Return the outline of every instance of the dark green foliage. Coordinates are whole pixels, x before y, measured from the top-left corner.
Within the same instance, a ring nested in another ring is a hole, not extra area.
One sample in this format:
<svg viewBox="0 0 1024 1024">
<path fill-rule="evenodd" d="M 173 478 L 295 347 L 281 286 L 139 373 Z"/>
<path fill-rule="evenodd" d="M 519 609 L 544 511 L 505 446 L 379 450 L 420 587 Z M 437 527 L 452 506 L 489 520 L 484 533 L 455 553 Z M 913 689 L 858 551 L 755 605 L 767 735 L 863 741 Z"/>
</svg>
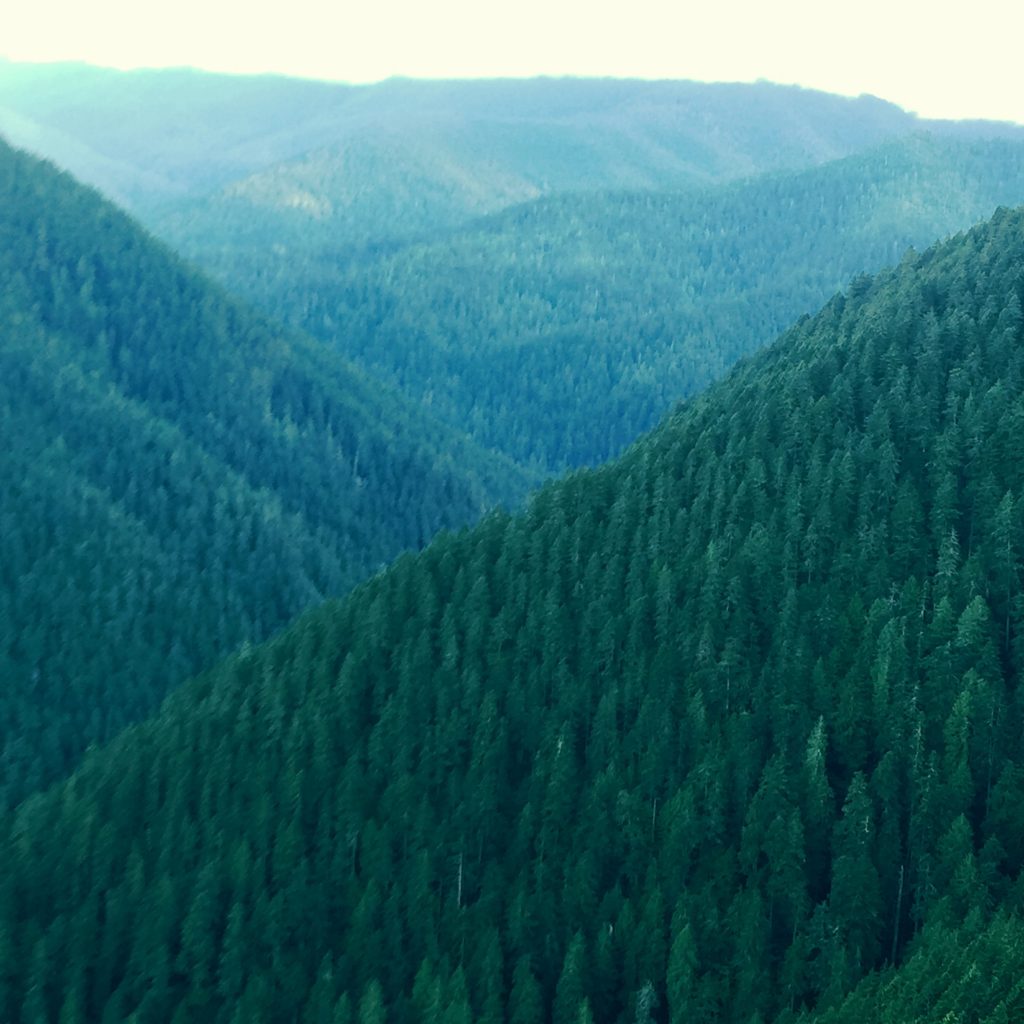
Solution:
<svg viewBox="0 0 1024 1024">
<path fill-rule="evenodd" d="M 937 1021 L 950 1021 L 959 1024 L 1011 1024 L 1024 1018 L 1024 927 L 1018 917 L 999 916 L 984 929 L 973 923 L 957 928 L 928 929 L 908 962 L 897 971 L 889 971 L 865 981 L 835 1009 L 808 1019 L 816 1024 L 930 1024 Z"/>
<path fill-rule="evenodd" d="M 0 807 L 67 770 L 89 743 L 104 740 L 151 711 L 168 689 L 245 641 L 263 639 L 303 608 L 347 589 L 404 549 L 421 546 L 438 529 L 467 522 L 497 500 L 513 501 L 526 487 L 521 473 L 367 382 L 343 360 L 252 315 L 181 264 L 126 217 L 52 168 L 0 144 L 0 592 Z"/>
<path fill-rule="evenodd" d="M 89 757 L 67 784 L 29 800 L 2 824 L 0 1018 L 19 1024 L 64 1013 L 89 1020 L 290 1021 L 580 1021 L 791 1021 L 804 1009 L 833 1012 L 832 1021 L 939 1019 L 1019 1020 L 1021 830 L 1012 811 L 1022 799 L 1020 496 L 1024 491 L 1024 212 L 1000 211 L 992 222 L 852 288 L 601 471 L 578 473 L 540 492 L 521 515 L 491 514 L 472 530 L 441 537 L 260 647 L 240 654 L 176 692 L 155 717 Z"/>
<path fill-rule="evenodd" d="M 1024 145 L 1018 142 L 950 142 L 924 136 L 798 174 L 764 178 L 722 189 L 681 194 L 623 193 L 559 196 L 516 207 L 447 235 L 434 232 L 423 242 L 353 250 L 345 229 L 334 230 L 331 243 L 318 246 L 309 231 L 294 237 L 277 219 L 248 217 L 245 229 L 225 228 L 214 202 L 186 231 L 164 222 L 168 237 L 251 301 L 319 337 L 488 446 L 549 471 L 605 461 L 655 424 L 679 399 L 704 388 L 803 314 L 812 312 L 856 274 L 894 262 L 912 245 L 921 246 L 1024 199 Z"/>
</svg>

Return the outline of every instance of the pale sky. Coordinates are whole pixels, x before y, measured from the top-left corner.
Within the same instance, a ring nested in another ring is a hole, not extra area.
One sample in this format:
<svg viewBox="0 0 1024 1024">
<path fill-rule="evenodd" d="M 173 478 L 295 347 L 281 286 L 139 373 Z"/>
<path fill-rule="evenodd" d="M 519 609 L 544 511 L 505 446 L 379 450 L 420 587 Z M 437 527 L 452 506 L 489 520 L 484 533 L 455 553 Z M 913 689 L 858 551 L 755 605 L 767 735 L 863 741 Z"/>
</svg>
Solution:
<svg viewBox="0 0 1024 1024">
<path fill-rule="evenodd" d="M 0 24 L 0 56 L 29 61 L 71 59 L 115 67 L 193 66 L 224 72 L 273 72 L 354 82 L 374 81 L 394 75 L 437 77 L 568 75 L 750 81 L 761 78 L 851 95 L 869 92 L 929 117 L 991 117 L 1024 122 L 1024 3 L 1011 0 L 842 0 L 618 0 L 613 4 L 590 0 L 284 0 L 271 4 L 255 0 L 6 0 Z"/>
</svg>

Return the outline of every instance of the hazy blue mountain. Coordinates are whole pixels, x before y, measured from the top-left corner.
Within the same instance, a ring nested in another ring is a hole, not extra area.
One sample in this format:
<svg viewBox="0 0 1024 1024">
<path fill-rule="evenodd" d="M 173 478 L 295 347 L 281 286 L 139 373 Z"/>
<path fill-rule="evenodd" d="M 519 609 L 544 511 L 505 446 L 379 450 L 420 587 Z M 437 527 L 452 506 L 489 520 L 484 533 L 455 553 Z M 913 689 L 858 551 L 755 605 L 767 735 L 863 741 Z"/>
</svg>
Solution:
<svg viewBox="0 0 1024 1024">
<path fill-rule="evenodd" d="M 424 233 L 528 199 L 565 192 L 607 189 L 656 190 L 723 181 L 771 170 L 801 168 L 841 157 L 926 126 L 895 106 L 869 97 L 851 100 L 812 91 L 772 85 L 710 85 L 698 83 L 543 79 L 521 82 L 388 82 L 368 89 L 360 109 L 368 118 L 352 118 L 334 144 L 260 170 L 194 202 L 184 201 L 154 215 L 153 227 L 172 238 L 200 234 L 209 225 L 242 241 L 257 242 L 253 226 L 272 226 L 279 241 L 295 237 L 338 245 Z M 1024 137 L 1024 130 L 1004 125 L 935 125 L 936 130 Z"/>
<path fill-rule="evenodd" d="M 0 131 L 12 141 L 51 159 L 121 202 L 137 207 L 157 199 L 209 189 L 272 162 L 293 157 L 332 136 L 316 136 L 314 122 L 343 105 L 350 90 L 343 86 L 266 76 L 226 76 L 185 69 L 153 71 L 118 71 L 74 63 L 33 65 L 0 61 Z"/>
<path fill-rule="evenodd" d="M 374 85 L 354 86 L 268 76 L 229 76 L 186 70 L 120 72 L 75 64 L 27 65 L 0 63 L 0 132 L 52 158 L 147 216 L 165 201 L 180 200 L 173 218 L 186 223 L 211 216 L 201 200 L 212 192 L 224 223 L 243 233 L 252 218 L 277 218 L 283 229 L 358 240 L 440 226 L 514 202 L 567 189 L 661 188 L 733 178 L 772 169 L 802 167 L 843 156 L 926 124 L 893 105 L 870 97 L 851 99 L 780 85 L 586 79 L 443 81 L 391 80 Z M 1006 125 L 949 126 L 968 132 L 1020 132 Z"/>
<path fill-rule="evenodd" d="M 560 192 L 611 188 L 658 189 L 730 179 L 774 168 L 804 166 L 837 157 L 911 129 L 914 120 L 894 106 L 873 99 L 849 100 L 810 91 L 774 86 L 718 86 L 699 83 L 540 79 L 527 81 L 436 82 L 392 81 L 365 88 L 360 105 L 350 112 L 334 143 L 233 182 L 204 200 L 169 210 L 154 224 L 165 234 L 175 225 L 199 230 L 212 219 L 219 220 L 223 230 L 244 236 L 252 222 L 272 224 L 280 235 L 293 232 L 327 241 L 364 241 L 436 229 L 520 201 Z"/>
</svg>

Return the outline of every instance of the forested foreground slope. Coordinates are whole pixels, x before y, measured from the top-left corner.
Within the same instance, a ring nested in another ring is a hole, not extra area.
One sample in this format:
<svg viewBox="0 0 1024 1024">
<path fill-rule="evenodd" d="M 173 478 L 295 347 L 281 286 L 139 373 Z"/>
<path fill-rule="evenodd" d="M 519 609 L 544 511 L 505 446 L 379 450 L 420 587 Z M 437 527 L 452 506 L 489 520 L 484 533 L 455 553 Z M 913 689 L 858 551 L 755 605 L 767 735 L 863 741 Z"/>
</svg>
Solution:
<svg viewBox="0 0 1024 1024">
<path fill-rule="evenodd" d="M 1024 203 L 1024 143 L 1005 141 L 952 141 L 924 135 L 796 174 L 768 176 L 723 188 L 684 193 L 603 193 L 552 197 L 516 207 L 453 232 L 392 251 L 347 254 L 342 246 L 318 248 L 307 238 L 294 245 L 269 233 L 258 246 L 219 231 L 214 223 L 185 243 L 187 253 L 252 302 L 321 338 L 489 446 L 551 471 L 605 461 L 658 422 L 677 401 L 702 389 L 805 313 L 813 313 L 856 274 L 896 262 L 909 246 L 922 246 L 991 215 L 996 206 Z"/>
<path fill-rule="evenodd" d="M 0 579 L 0 807 L 68 769 L 90 742 L 109 738 L 121 725 L 150 713 L 173 683 L 188 678 L 246 640 L 260 640 L 304 608 L 341 593 L 402 551 L 425 543 L 438 529 L 468 522 L 497 501 L 514 501 L 527 485 L 517 470 L 365 380 L 343 359 L 250 313 L 186 267 L 116 209 L 53 168 L 0 144 Z"/>
<path fill-rule="evenodd" d="M 831 1022 L 928 1019 L 943 1005 L 962 1021 L 1020 1020 L 1024 773 L 1020 671 L 1024 648 L 1021 525 L 1024 478 L 1024 212 L 999 211 L 993 221 L 853 287 L 603 469 L 578 473 L 541 491 L 521 515 L 492 514 L 470 531 L 444 536 L 283 633 L 175 692 L 157 716 L 91 756 L 67 784 L 29 800 L 2 825 L 0 1020 L 34 1021 L 452 1022 L 788 1021 L 810 1008 Z"/>
</svg>

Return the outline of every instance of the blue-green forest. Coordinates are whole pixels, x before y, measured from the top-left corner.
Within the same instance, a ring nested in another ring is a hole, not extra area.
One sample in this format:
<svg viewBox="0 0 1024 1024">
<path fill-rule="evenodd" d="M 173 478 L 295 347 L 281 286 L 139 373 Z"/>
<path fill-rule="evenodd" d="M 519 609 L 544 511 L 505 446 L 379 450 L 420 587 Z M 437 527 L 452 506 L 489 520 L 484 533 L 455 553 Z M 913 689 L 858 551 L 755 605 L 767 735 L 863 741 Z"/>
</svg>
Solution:
<svg viewBox="0 0 1024 1024">
<path fill-rule="evenodd" d="M 340 86 L 283 79 L 0 63 L 0 133 L 0 184 L 0 1022 L 10 1024 L 1011 1024 L 1024 1016 L 1024 132 L 1002 124 L 925 122 L 877 99 L 846 100 L 795 88 L 574 80 Z"/>
</svg>

